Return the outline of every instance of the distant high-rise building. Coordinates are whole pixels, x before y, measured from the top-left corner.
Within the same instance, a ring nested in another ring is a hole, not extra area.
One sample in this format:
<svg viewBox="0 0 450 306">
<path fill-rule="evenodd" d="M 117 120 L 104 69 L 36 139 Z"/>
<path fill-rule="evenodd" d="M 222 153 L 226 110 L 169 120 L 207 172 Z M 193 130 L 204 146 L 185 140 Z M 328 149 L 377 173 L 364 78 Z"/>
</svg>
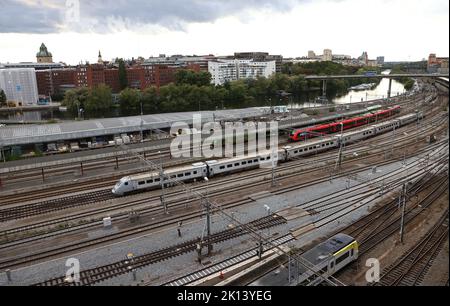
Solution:
<svg viewBox="0 0 450 306">
<path fill-rule="evenodd" d="M 308 50 L 308 58 L 311 59 L 317 58 L 316 57 L 316 55 L 314 51 L 310 50 L 309 52 Z"/>
<path fill-rule="evenodd" d="M 39 63 L 53 63 L 53 60 L 52 55 L 47 49 L 47 48 L 44 43 L 42 43 L 39 51 L 36 55 L 37 61 Z"/>
<path fill-rule="evenodd" d="M 38 100 L 38 92 L 36 76 L 35 70 L 31 68 L 14 68 L 10 69 L 0 69 L 0 88 L 5 92 L 6 96 L 9 101 L 13 101 L 19 104 L 24 105 L 32 105 L 37 104 Z"/>
<path fill-rule="evenodd" d="M 332 50 L 330 49 L 325 49 L 322 57 L 322 61 L 332 61 L 333 59 Z"/>
<path fill-rule="evenodd" d="M 376 60 L 378 65 L 384 65 L 385 59 L 385 57 L 384 56 L 380 56 L 376 58 L 378 59 Z"/>
<path fill-rule="evenodd" d="M 234 54 L 234 58 L 239 59 L 245 59 L 252 60 L 256 62 L 275 61 L 276 65 L 276 70 L 277 74 L 282 72 L 282 67 L 283 57 L 280 55 L 270 55 L 269 53 L 265 52 L 237 52 Z"/>
</svg>

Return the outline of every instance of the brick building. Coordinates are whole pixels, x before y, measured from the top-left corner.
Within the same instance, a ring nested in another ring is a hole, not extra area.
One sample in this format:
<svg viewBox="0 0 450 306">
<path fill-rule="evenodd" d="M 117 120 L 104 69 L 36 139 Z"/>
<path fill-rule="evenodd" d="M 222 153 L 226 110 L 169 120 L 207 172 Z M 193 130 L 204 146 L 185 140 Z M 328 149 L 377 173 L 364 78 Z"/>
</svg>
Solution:
<svg viewBox="0 0 450 306">
<path fill-rule="evenodd" d="M 76 69 L 72 68 L 67 69 L 56 69 L 40 70 L 36 71 L 36 75 L 38 90 L 38 95 L 52 95 L 60 92 L 61 86 L 68 85 L 76 85 Z"/>
<path fill-rule="evenodd" d="M 93 64 L 91 65 L 80 65 L 75 68 L 55 69 L 49 69 L 36 71 L 38 91 L 40 95 L 52 95 L 61 92 L 61 86 L 68 89 L 72 86 L 76 88 L 85 87 L 91 88 L 103 84 L 107 85 L 111 88 L 113 93 L 120 93 L 119 70 L 116 68 L 108 68 L 100 64 Z M 174 82 L 176 72 L 181 69 L 187 69 L 198 72 L 202 70 L 199 64 L 191 64 L 184 67 L 175 67 L 167 65 L 156 64 L 131 66 L 126 69 L 127 73 L 128 87 L 143 90 L 151 86 L 155 86 L 159 88 Z"/>
</svg>

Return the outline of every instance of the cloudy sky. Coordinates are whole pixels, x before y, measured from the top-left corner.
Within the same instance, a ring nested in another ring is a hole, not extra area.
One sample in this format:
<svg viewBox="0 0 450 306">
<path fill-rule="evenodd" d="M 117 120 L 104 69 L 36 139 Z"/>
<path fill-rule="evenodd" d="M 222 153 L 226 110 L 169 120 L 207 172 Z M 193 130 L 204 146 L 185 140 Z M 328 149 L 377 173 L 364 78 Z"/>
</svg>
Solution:
<svg viewBox="0 0 450 306">
<path fill-rule="evenodd" d="M 405 60 L 420 60 L 432 52 L 447 57 L 449 53 L 449 0 L 226 0 L 0 0 L 0 62 L 35 61 L 35 55 L 42 41 L 53 54 L 54 60 L 74 64 L 83 61 L 96 61 L 98 50 L 102 50 L 103 58 L 107 60 L 118 57 L 156 56 L 161 53 L 168 54 L 205 54 L 226 55 L 238 51 L 264 51 L 289 57 L 305 56 L 310 49 L 321 55 L 324 48 L 330 48 L 334 53 L 358 56 L 365 50 L 372 59 L 383 54 L 388 61 Z"/>
</svg>

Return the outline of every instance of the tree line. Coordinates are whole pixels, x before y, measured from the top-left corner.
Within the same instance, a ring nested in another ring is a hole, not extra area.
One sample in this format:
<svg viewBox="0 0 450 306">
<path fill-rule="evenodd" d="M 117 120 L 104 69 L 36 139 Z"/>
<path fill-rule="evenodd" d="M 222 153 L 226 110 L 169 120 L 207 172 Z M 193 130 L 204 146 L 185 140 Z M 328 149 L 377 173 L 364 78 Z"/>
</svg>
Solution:
<svg viewBox="0 0 450 306">
<path fill-rule="evenodd" d="M 63 105 L 67 106 L 69 111 L 76 115 L 80 106 L 83 110 L 85 115 L 91 117 L 110 114 L 112 109 L 119 108 L 121 115 L 136 115 L 142 112 L 146 114 L 155 113 L 224 109 L 229 108 L 241 108 L 269 104 L 278 105 L 287 104 L 288 102 L 281 93 L 287 92 L 295 97 L 310 91 L 320 90 L 323 82 L 306 80 L 305 76 L 309 75 L 346 74 L 362 74 L 374 68 L 357 68 L 344 66 L 333 62 L 318 62 L 303 64 L 284 64 L 282 73 L 276 74 L 269 78 L 261 77 L 254 79 L 245 79 L 229 82 L 219 86 L 211 85 L 211 75 L 207 72 L 196 72 L 188 70 L 181 70 L 176 73 L 174 83 L 158 88 L 151 86 L 142 91 L 128 87 L 125 81 L 126 77 L 122 77 L 121 85 L 123 89 L 118 96 L 118 104 L 113 103 L 113 96 L 110 88 L 105 85 L 101 85 L 94 88 L 81 88 L 68 91 L 64 96 Z M 363 83 L 375 82 L 366 78 L 354 80 L 335 80 L 327 82 L 327 94 L 332 95 L 347 92 L 349 87 Z"/>
</svg>

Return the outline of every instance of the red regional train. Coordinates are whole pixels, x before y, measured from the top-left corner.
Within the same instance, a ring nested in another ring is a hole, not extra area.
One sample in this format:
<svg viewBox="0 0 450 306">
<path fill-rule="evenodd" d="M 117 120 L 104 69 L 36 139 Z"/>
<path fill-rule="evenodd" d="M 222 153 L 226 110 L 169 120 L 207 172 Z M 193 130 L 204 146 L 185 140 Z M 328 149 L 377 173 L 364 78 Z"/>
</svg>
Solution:
<svg viewBox="0 0 450 306">
<path fill-rule="evenodd" d="M 343 124 L 343 129 L 346 130 L 350 129 L 364 125 L 393 116 L 395 114 L 400 112 L 400 106 L 395 106 L 385 110 L 382 110 L 367 114 L 366 115 L 345 120 L 327 124 L 314 126 L 309 128 L 293 130 L 289 136 L 289 141 L 294 142 L 305 140 L 327 134 L 335 133 L 341 131 L 341 124 Z"/>
</svg>

